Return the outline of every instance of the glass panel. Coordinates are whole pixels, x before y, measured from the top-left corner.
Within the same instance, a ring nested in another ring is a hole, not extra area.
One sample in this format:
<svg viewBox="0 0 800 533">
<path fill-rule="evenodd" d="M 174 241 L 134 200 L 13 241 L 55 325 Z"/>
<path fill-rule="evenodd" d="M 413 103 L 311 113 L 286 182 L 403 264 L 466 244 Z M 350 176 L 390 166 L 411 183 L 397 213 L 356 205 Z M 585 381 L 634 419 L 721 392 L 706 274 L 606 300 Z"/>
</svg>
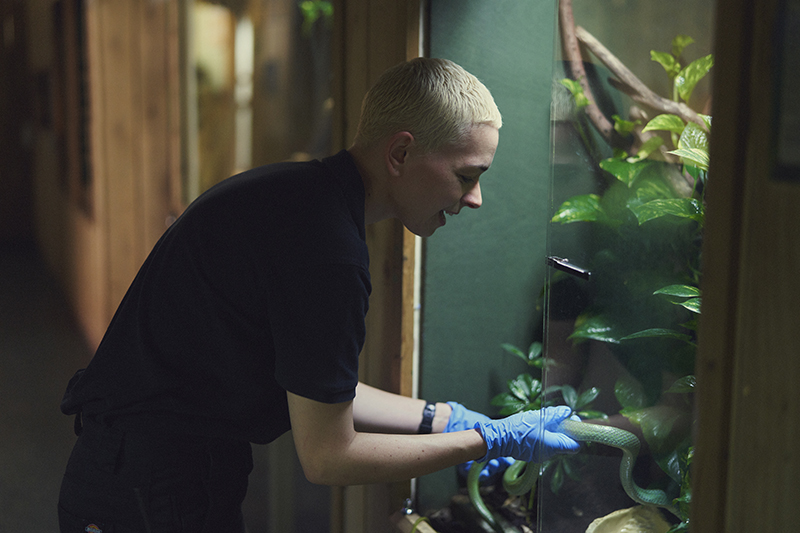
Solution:
<svg viewBox="0 0 800 533">
<path fill-rule="evenodd" d="M 185 104 L 184 141 L 184 197 L 187 202 L 212 185 L 236 173 L 251 167 L 284 160 L 326 157 L 331 151 L 331 119 L 333 107 L 331 81 L 331 36 L 332 2 L 320 0 L 297 2 L 293 0 L 194 0 L 187 3 L 185 41 L 187 71 L 184 81 Z"/>
<path fill-rule="evenodd" d="M 184 100 L 183 127 L 183 197 L 187 203 L 212 185 L 236 173 L 252 167 L 280 161 L 319 158 L 330 155 L 332 133 L 331 40 L 332 2 L 321 0 L 184 0 L 184 47 L 186 71 L 183 81 Z M 303 474 L 289 434 L 266 446 L 253 446 L 254 474 L 243 506 L 250 531 L 329 531 L 331 488 L 309 483 Z"/>
<path fill-rule="evenodd" d="M 498 149 L 490 170 L 481 179 L 482 206 L 476 210 L 466 209 L 425 240 L 422 295 L 420 396 L 435 401 L 456 401 L 473 410 L 497 417 L 499 408 L 490 404 L 493 397 L 506 389 L 506 382 L 529 369 L 525 363 L 502 349 L 504 343 L 527 348 L 533 340 L 541 340 L 542 310 L 541 292 L 546 268 L 544 260 L 547 225 L 549 160 L 549 129 L 552 53 L 555 7 L 553 2 L 462 0 L 435 0 L 430 3 L 430 56 L 451 59 L 481 79 L 491 92 L 504 118 Z M 463 479 L 452 469 L 421 478 L 418 489 L 420 511 L 447 506 Z"/>
<path fill-rule="evenodd" d="M 604 436 L 594 427 L 595 438 L 616 444 L 584 443 L 580 454 L 561 457 L 545 465 L 539 484 L 538 525 L 541 532 L 583 532 L 597 519 L 627 508 L 617 519 L 661 522 L 665 531 L 685 518 L 687 509 L 673 502 L 686 487 L 691 444 L 694 361 L 697 319 L 699 314 L 700 244 L 710 121 L 690 110 L 709 113 L 710 80 L 713 4 L 711 0 L 684 3 L 613 0 L 574 0 L 561 6 L 573 10 L 574 26 L 562 13 L 559 50 L 581 50 L 582 57 L 557 56 L 553 97 L 552 219 L 547 253 L 551 257 L 545 323 L 546 339 L 544 383 L 547 403 L 568 403 L 582 418 L 628 432 Z M 642 447 L 628 471 L 621 468 L 636 442 Z M 643 505 L 662 498 L 657 511 Z M 583 47 L 570 46 L 571 39 L 579 39 Z"/>
</svg>

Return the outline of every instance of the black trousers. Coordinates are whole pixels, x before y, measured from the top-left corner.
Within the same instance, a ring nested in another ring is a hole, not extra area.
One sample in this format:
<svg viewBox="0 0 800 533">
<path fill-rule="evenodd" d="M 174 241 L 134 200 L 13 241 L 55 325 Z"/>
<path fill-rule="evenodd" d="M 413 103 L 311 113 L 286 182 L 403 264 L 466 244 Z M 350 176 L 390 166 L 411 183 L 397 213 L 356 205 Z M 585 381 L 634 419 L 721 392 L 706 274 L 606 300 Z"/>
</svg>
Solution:
<svg viewBox="0 0 800 533">
<path fill-rule="evenodd" d="M 58 510 L 61 533 L 216 533 L 222 531 L 236 533 L 245 531 L 241 507 L 247 488 L 248 476 L 252 468 L 252 454 L 249 442 L 181 436 L 126 432 L 104 426 L 87 419 L 70 457 L 61 487 Z"/>
</svg>

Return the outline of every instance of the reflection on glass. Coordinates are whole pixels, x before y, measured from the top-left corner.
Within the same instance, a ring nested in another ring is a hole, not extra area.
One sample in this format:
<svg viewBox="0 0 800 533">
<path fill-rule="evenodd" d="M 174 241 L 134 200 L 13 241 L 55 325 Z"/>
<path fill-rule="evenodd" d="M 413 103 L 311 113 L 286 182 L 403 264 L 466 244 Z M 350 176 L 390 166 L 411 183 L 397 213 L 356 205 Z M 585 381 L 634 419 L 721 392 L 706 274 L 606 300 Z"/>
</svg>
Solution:
<svg viewBox="0 0 800 533">
<path fill-rule="evenodd" d="M 654 524 L 647 531 L 666 531 L 688 520 L 696 327 L 700 306 L 700 243 L 704 215 L 703 192 L 708 169 L 709 93 L 711 2 L 698 2 L 678 10 L 669 2 L 632 3 L 624 0 L 574 1 L 574 25 L 562 6 L 560 35 L 565 53 L 556 64 L 552 133 L 554 144 L 552 178 L 553 217 L 547 253 L 592 272 L 588 278 L 573 275 L 566 269 L 549 269 L 545 356 L 550 362 L 544 372 L 545 403 L 567 403 L 584 419 L 628 431 L 607 438 L 594 431 L 605 444 L 584 442 L 581 453 L 549 462 L 540 481 L 537 521 L 540 532 L 583 531 L 615 520 Z M 623 468 L 626 454 L 637 454 L 629 471 Z"/>
<path fill-rule="evenodd" d="M 293 0 L 190 0 L 186 12 L 185 44 L 187 67 L 184 83 L 184 196 L 187 202 L 215 183 L 247 168 L 278 161 L 322 157 L 329 154 L 331 141 L 331 116 L 333 104 L 331 94 L 331 2 L 317 0 L 301 2 Z"/>
<path fill-rule="evenodd" d="M 331 83 L 331 2 L 319 0 L 182 0 L 184 70 L 183 83 L 183 199 L 188 203 L 214 184 L 248 168 L 279 161 L 318 158 L 329 155 L 331 148 L 331 118 L 333 105 Z M 253 447 L 256 468 L 262 470 L 255 478 L 263 481 L 250 487 L 244 506 L 251 531 L 326 531 L 330 529 L 330 488 L 308 483 L 304 477 L 289 435 L 266 446 Z"/>
</svg>

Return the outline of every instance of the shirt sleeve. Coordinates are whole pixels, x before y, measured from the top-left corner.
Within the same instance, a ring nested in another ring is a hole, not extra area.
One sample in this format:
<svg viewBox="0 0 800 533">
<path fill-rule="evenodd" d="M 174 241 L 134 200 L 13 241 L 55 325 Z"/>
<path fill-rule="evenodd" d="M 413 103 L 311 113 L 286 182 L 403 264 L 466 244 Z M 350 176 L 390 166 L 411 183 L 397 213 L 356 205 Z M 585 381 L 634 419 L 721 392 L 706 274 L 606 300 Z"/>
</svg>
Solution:
<svg viewBox="0 0 800 533">
<path fill-rule="evenodd" d="M 369 275 L 363 266 L 349 264 L 320 264 L 281 269 L 272 276 L 267 293 L 269 322 L 275 349 L 275 379 L 286 391 L 327 404 L 353 400 L 358 380 L 358 358 L 365 339 L 365 317 L 368 307 Z"/>
</svg>

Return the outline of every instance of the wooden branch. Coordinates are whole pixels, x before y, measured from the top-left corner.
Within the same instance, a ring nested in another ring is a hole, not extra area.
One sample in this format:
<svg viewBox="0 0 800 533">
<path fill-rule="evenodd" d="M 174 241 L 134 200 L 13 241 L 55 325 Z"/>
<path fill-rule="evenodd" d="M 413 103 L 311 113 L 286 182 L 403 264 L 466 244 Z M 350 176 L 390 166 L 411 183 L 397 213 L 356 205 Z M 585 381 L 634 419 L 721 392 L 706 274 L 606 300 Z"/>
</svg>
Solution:
<svg viewBox="0 0 800 533">
<path fill-rule="evenodd" d="M 559 0 L 559 16 L 563 53 L 569 65 L 572 79 L 579 81 L 589 104 L 583 109 L 590 121 L 610 146 L 617 148 L 627 148 L 627 143 L 616 131 L 611 123 L 605 116 L 597 105 L 586 74 L 576 31 L 572 7 L 572 0 Z"/>
<path fill-rule="evenodd" d="M 704 121 L 690 108 L 685 104 L 664 98 L 656 94 L 637 77 L 615 56 L 607 49 L 592 35 L 578 25 L 575 29 L 575 38 L 583 44 L 616 76 L 619 80 L 610 79 L 609 81 L 613 86 L 631 97 L 634 101 L 664 113 L 677 115 L 687 122 L 693 122 L 697 124 L 708 134 L 708 129 Z"/>
</svg>

